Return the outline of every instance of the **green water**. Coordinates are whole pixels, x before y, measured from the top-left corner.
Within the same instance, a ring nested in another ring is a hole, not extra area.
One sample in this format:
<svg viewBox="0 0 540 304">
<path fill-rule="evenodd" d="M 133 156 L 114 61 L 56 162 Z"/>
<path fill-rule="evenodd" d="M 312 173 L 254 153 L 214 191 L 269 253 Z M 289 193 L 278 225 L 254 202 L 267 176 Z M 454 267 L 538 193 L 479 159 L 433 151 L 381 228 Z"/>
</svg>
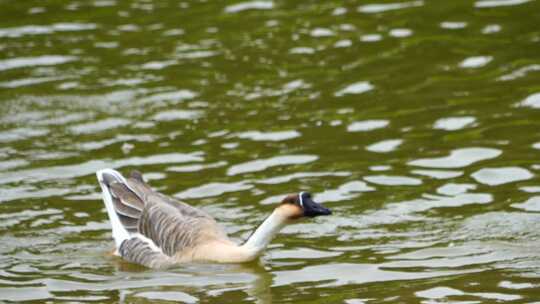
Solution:
<svg viewBox="0 0 540 304">
<path fill-rule="evenodd" d="M 158 303 L 172 301 L 192 303 L 484 303 L 503 302 L 530 303 L 540 300 L 540 8 L 540 1 L 514 0 L 371 2 L 357 1 L 258 1 L 238 3 L 212 1 L 28 1 L 0 0 L 0 302 L 24 301 L 35 302 Z M 153 187 L 207 211 L 225 226 L 231 238 L 241 243 L 285 194 L 308 190 L 333 211 L 334 215 L 286 227 L 258 262 L 244 265 L 188 265 L 169 271 L 153 271 L 129 264 L 107 254 L 113 247 L 109 224 L 93 172 L 109 166 L 124 172 L 138 168 Z"/>
</svg>

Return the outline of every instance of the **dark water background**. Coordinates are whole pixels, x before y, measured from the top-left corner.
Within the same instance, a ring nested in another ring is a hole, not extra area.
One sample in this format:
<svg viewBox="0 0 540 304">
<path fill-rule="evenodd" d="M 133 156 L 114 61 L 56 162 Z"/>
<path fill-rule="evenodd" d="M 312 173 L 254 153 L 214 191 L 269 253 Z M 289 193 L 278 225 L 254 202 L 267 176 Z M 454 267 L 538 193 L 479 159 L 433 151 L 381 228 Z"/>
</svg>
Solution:
<svg viewBox="0 0 540 304">
<path fill-rule="evenodd" d="M 486 303 L 501 302 L 532 303 L 540 300 L 540 9 L 539 1 L 513 0 L 370 2 L 364 1 L 257 1 L 237 3 L 221 1 L 30 1 L 0 0 L 0 301 L 130 303 L 186 302 L 219 303 Z M 212 213 L 235 240 L 242 241 L 286 193 L 308 190 L 333 210 L 335 215 L 287 227 L 258 263 L 243 265 L 190 265 L 166 272 L 146 270 L 105 254 L 113 247 L 107 217 L 93 172 L 109 166 L 124 172 L 139 168 L 154 187 Z"/>
</svg>

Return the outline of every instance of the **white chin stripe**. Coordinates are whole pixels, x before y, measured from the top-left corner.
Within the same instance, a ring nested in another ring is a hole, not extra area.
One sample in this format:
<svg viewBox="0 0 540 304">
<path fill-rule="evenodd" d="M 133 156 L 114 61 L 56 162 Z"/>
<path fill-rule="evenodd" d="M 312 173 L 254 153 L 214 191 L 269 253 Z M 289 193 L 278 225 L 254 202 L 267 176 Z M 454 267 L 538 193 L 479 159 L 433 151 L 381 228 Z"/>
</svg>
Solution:
<svg viewBox="0 0 540 304">
<path fill-rule="evenodd" d="M 303 209 L 304 206 L 303 205 L 303 196 L 304 192 L 300 192 L 299 195 L 299 201 L 300 205 Z"/>
</svg>

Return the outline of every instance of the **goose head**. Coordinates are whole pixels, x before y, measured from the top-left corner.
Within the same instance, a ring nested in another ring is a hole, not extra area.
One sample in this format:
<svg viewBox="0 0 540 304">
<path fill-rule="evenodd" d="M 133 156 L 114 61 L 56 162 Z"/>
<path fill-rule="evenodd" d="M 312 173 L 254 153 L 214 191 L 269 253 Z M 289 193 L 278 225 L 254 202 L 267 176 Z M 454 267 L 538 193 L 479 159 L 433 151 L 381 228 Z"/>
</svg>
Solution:
<svg viewBox="0 0 540 304">
<path fill-rule="evenodd" d="M 332 214 L 331 210 L 314 201 L 311 194 L 307 192 L 301 192 L 298 194 L 291 194 L 285 197 L 281 203 L 276 209 L 282 213 L 286 218 L 291 220 L 298 219 L 306 217 L 311 218 L 319 216 L 328 215 Z"/>
<path fill-rule="evenodd" d="M 298 194 L 292 194 L 285 197 L 281 203 L 275 208 L 273 213 L 257 228 L 242 247 L 246 250 L 246 260 L 250 260 L 261 254 L 270 242 L 273 237 L 277 234 L 282 227 L 302 218 L 311 218 L 324 215 L 330 215 L 332 211 L 313 201 L 311 194 L 302 191 Z"/>
</svg>

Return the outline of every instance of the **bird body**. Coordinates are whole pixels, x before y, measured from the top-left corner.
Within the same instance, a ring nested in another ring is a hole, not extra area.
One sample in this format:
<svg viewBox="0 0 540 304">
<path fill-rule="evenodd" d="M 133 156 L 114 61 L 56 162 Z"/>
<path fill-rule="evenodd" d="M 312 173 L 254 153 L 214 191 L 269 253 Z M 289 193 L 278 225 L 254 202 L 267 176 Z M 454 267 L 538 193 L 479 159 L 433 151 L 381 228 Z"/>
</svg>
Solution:
<svg viewBox="0 0 540 304">
<path fill-rule="evenodd" d="M 115 254 L 128 261 L 152 268 L 167 268 L 181 263 L 198 262 L 238 263 L 253 261 L 263 252 L 273 238 L 285 225 L 305 216 L 310 217 L 331 214 L 329 210 L 312 201 L 310 194 L 302 192 L 298 195 L 289 195 L 255 231 L 243 245 L 238 245 L 230 240 L 222 227 L 206 212 L 152 190 L 144 181 L 141 174 L 135 171 L 126 179 L 118 172 L 110 168 L 96 172 L 103 194 L 103 198 L 112 227 L 112 233 L 116 247 Z"/>
</svg>

